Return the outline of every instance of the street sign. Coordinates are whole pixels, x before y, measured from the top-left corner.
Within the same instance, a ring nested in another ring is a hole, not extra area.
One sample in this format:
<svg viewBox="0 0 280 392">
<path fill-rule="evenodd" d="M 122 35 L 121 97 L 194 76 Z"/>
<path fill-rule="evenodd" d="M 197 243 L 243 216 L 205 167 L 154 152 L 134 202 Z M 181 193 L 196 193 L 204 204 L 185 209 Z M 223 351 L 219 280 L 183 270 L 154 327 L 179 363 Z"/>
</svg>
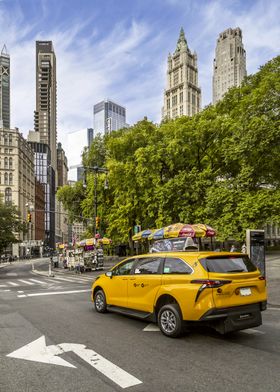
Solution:
<svg viewBox="0 0 280 392">
<path fill-rule="evenodd" d="M 7 357 L 15 358 L 38 362 L 52 364 L 73 368 L 77 368 L 67 361 L 57 356 L 72 351 L 78 356 L 86 362 L 122 388 L 126 388 L 143 383 L 141 381 L 127 372 L 92 350 L 86 348 L 86 346 L 82 344 L 68 343 L 64 343 L 57 345 L 46 346 L 45 336 L 41 336 L 41 337 L 7 355 Z"/>
<path fill-rule="evenodd" d="M 134 235 L 141 231 L 141 226 L 139 225 L 135 225 L 133 228 Z"/>
</svg>

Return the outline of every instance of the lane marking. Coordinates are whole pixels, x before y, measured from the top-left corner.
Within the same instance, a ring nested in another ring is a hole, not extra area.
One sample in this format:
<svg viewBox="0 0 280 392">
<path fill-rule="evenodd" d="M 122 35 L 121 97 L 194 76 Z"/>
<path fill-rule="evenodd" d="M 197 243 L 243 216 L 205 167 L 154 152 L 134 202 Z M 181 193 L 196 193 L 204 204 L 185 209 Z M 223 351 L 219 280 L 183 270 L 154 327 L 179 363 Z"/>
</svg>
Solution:
<svg viewBox="0 0 280 392">
<path fill-rule="evenodd" d="M 19 274 L 15 273 L 6 273 L 6 276 L 16 276 Z"/>
<path fill-rule="evenodd" d="M 147 325 L 143 330 L 143 331 L 148 332 L 159 332 L 160 330 L 158 326 L 155 324 L 151 323 Z"/>
<path fill-rule="evenodd" d="M 269 307 L 265 310 L 276 310 L 280 311 L 280 308 L 274 307 Z"/>
<path fill-rule="evenodd" d="M 0 292 L 10 292 L 12 290 L 8 289 L 3 289 L 5 290 L 0 290 Z"/>
<path fill-rule="evenodd" d="M 47 284 L 47 282 L 38 280 L 36 279 L 32 279 L 30 278 L 29 280 L 36 283 L 43 284 Z"/>
<path fill-rule="evenodd" d="M 6 282 L 9 284 L 13 286 L 19 286 L 19 284 L 14 282 Z"/>
<path fill-rule="evenodd" d="M 0 285 L 0 287 L 7 287 L 7 285 Z"/>
<path fill-rule="evenodd" d="M 240 331 L 240 332 L 248 334 L 260 334 L 264 335 L 266 333 L 264 332 L 259 330 L 253 329 L 248 329 L 244 330 Z"/>
<path fill-rule="evenodd" d="M 54 295 L 73 294 L 77 293 L 90 292 L 91 290 L 91 289 L 88 289 L 84 290 L 76 290 L 66 291 L 56 292 L 38 293 L 34 293 L 23 295 L 19 295 L 17 296 L 18 298 L 27 297 L 43 296 Z"/>
<path fill-rule="evenodd" d="M 26 284 L 30 285 L 34 285 L 35 284 L 26 280 L 18 279 L 18 281 L 19 281 Z"/>
<path fill-rule="evenodd" d="M 16 291 L 19 293 L 24 293 L 24 291 Z"/>
</svg>

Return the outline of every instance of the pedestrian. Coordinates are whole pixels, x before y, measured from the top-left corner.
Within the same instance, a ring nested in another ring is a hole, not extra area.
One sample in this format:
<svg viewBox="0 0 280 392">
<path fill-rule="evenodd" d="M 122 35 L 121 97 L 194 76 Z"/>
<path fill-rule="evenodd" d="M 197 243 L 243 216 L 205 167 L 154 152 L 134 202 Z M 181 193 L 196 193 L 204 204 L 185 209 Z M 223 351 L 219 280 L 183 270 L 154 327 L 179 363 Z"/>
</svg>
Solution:
<svg viewBox="0 0 280 392">
<path fill-rule="evenodd" d="M 237 250 L 234 244 L 232 244 L 230 251 L 231 252 L 236 252 Z"/>
<path fill-rule="evenodd" d="M 244 242 L 241 248 L 241 252 L 245 254 L 247 253 L 247 248 L 245 243 Z"/>
</svg>

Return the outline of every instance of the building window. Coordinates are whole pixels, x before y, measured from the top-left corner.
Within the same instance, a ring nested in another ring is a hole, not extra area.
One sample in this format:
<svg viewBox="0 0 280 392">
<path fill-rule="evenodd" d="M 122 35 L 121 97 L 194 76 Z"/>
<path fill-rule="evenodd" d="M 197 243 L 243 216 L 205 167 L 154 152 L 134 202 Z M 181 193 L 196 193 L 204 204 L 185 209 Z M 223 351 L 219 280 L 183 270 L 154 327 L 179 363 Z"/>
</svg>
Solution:
<svg viewBox="0 0 280 392">
<path fill-rule="evenodd" d="M 177 95 L 176 95 L 172 97 L 172 106 L 178 105 L 177 104 Z"/>
<path fill-rule="evenodd" d="M 174 86 L 178 84 L 179 80 L 179 72 L 178 69 L 175 73 L 174 71 L 174 79 L 173 80 Z"/>
<path fill-rule="evenodd" d="M 12 158 L 9 158 L 9 169 L 12 169 L 13 165 L 13 161 Z"/>
<path fill-rule="evenodd" d="M 183 92 L 180 92 L 180 103 L 183 103 Z"/>
<path fill-rule="evenodd" d="M 8 185 L 8 175 L 7 171 L 4 175 L 4 184 L 7 185 Z"/>
<path fill-rule="evenodd" d="M 8 159 L 6 156 L 4 159 L 4 168 L 7 169 L 8 169 Z"/>
<path fill-rule="evenodd" d="M 11 172 L 9 175 L 9 185 L 12 185 L 13 183 L 13 175 Z"/>
<path fill-rule="evenodd" d="M 170 109 L 170 99 L 167 99 L 167 109 Z"/>
<path fill-rule="evenodd" d="M 6 188 L 5 191 L 5 204 L 11 204 L 12 202 L 12 189 L 10 188 Z"/>
<path fill-rule="evenodd" d="M 12 145 L 12 136 L 13 135 L 9 134 L 9 145 Z"/>
<path fill-rule="evenodd" d="M 8 145 L 8 136 L 6 133 L 4 136 L 4 145 Z"/>
</svg>

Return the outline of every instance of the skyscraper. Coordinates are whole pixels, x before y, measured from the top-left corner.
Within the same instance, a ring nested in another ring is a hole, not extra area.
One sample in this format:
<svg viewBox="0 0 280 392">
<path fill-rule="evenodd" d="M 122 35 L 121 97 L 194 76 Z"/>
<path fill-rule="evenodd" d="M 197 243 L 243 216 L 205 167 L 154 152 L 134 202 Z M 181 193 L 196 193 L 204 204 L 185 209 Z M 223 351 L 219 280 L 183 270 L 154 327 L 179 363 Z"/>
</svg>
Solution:
<svg viewBox="0 0 280 392">
<path fill-rule="evenodd" d="M 57 94 L 56 71 L 56 58 L 53 46 L 52 41 L 36 41 L 36 108 L 34 122 L 34 130 L 40 133 L 40 143 L 48 144 L 51 155 L 51 165 L 55 172 L 57 167 L 57 152 L 56 148 L 57 136 Z"/>
<path fill-rule="evenodd" d="M 87 136 L 88 146 L 86 147 L 90 148 L 91 145 L 94 137 L 94 133 L 93 128 L 87 128 Z"/>
<path fill-rule="evenodd" d="M 0 128 L 5 128 L 10 129 L 10 57 L 7 52 L 7 48 L 4 44 L 0 57 Z"/>
<path fill-rule="evenodd" d="M 191 52 L 187 44 L 183 28 L 181 29 L 176 49 L 172 56 L 169 52 L 168 58 L 167 81 L 167 86 L 164 92 L 164 106 L 162 112 L 163 119 L 172 119 L 184 115 L 191 116 L 199 112 L 201 103 L 201 90 L 198 86 L 198 78 L 197 57 L 196 52 Z"/>
<path fill-rule="evenodd" d="M 242 41 L 242 30 L 238 27 L 234 29 L 229 28 L 220 34 L 218 39 L 215 53 L 215 57 L 213 65 L 213 102 L 214 104 L 221 99 L 230 88 L 234 86 L 240 86 L 246 74 L 246 53 Z"/>
<path fill-rule="evenodd" d="M 109 133 L 114 130 L 118 130 L 122 128 L 127 127 L 126 120 L 126 109 L 118 104 L 108 99 L 100 102 L 94 106 L 94 136 L 98 133 L 102 135 Z"/>
</svg>

